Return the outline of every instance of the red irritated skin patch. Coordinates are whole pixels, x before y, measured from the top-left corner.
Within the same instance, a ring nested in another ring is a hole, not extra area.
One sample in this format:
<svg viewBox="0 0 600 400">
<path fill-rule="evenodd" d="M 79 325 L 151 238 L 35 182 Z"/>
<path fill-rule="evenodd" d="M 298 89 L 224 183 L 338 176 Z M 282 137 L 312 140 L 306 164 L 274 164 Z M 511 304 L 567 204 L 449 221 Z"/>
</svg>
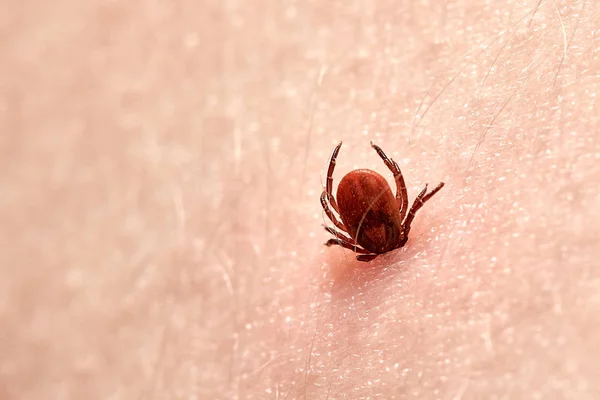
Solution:
<svg viewBox="0 0 600 400">
<path fill-rule="evenodd" d="M 380 147 L 371 142 L 372 146 L 393 174 L 396 184 L 396 197 L 392 193 L 391 188 L 384 177 L 372 170 L 360 169 L 352 171 L 343 177 L 339 184 L 336 198 L 332 194 L 334 168 L 342 143 L 341 141 L 334 149 L 329 164 L 326 187 L 320 198 L 322 206 L 328 217 L 341 232 L 327 226 L 326 230 L 335 236 L 326 242 L 327 246 L 338 245 L 349 249 L 359 254 L 356 258 L 360 261 L 371 261 L 379 255 L 402 247 L 406 244 L 411 225 L 417 211 L 445 185 L 442 181 L 431 192 L 427 193 L 427 185 L 417 196 L 412 206 L 408 209 L 408 196 L 405 182 L 398 164 L 387 156 Z M 342 218 L 337 218 L 332 209 Z"/>
</svg>

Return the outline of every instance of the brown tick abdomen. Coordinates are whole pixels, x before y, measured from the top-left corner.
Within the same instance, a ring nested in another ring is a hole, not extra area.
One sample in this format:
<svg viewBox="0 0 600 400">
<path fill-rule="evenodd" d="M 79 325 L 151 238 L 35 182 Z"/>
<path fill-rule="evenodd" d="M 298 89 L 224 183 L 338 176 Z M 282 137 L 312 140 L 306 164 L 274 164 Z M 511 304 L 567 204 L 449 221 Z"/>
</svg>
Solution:
<svg viewBox="0 0 600 400">
<path fill-rule="evenodd" d="M 399 212 L 399 206 L 385 178 L 374 171 L 366 169 L 353 170 L 343 177 L 339 184 L 336 197 L 341 219 L 345 225 L 351 237 L 356 239 L 357 243 L 370 252 L 379 254 L 392 250 L 397 247 L 400 237 L 401 224 Z"/>
</svg>

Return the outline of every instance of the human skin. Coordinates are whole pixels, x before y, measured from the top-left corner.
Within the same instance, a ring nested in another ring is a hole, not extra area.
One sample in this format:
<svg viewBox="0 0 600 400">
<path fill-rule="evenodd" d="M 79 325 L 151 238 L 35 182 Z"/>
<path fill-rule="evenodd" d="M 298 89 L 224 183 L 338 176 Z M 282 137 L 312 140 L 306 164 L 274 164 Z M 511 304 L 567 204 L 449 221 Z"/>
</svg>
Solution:
<svg viewBox="0 0 600 400">
<path fill-rule="evenodd" d="M 600 342 L 600 221 L 598 181 L 600 177 L 600 110 L 599 3 L 591 0 L 466 1 L 228 1 L 154 3 L 35 1 L 0 4 L 0 320 L 0 399 L 165 399 L 367 399 L 598 398 Z M 322 246 L 329 236 L 321 226 L 327 222 L 319 202 L 330 152 L 343 139 L 333 184 L 353 168 L 371 168 L 394 180 L 368 143 L 373 140 L 401 165 L 411 200 L 426 183 L 447 185 L 417 213 L 407 245 L 367 263 L 357 262 L 349 250 Z"/>
</svg>

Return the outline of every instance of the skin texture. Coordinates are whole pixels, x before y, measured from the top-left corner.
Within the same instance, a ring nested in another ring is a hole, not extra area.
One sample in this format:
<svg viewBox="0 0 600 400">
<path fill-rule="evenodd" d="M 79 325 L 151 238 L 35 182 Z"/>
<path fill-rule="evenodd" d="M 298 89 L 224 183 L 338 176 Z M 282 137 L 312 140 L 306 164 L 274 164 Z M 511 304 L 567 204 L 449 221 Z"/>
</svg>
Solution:
<svg viewBox="0 0 600 400">
<path fill-rule="evenodd" d="M 600 108 L 599 1 L 586 0 L 430 1 L 321 1 L 87 2 L 35 0 L 0 4 L 0 326 L 0 399 L 92 398 L 305 399 L 365 399 L 598 398 L 600 342 L 600 194 Z M 401 165 L 411 200 L 427 181 L 447 184 L 416 216 L 407 245 L 364 265 L 347 250 L 322 246 L 327 236 L 319 200 L 331 148 L 342 139 L 345 147 L 336 167 L 336 180 L 357 167 L 376 170 L 392 182 L 389 172 L 367 144 L 373 140 Z"/>
</svg>

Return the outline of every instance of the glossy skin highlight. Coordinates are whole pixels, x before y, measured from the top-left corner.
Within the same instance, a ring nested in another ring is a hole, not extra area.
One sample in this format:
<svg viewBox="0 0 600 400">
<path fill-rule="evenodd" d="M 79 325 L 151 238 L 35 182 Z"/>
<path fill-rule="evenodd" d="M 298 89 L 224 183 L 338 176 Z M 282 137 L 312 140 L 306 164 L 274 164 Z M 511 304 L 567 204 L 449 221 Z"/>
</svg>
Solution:
<svg viewBox="0 0 600 400">
<path fill-rule="evenodd" d="M 326 187 L 321 196 L 321 204 L 328 217 L 342 233 L 326 225 L 325 229 L 336 237 L 325 242 L 326 246 L 339 245 L 358 253 L 357 261 L 371 261 L 379 255 L 402 247 L 406 244 L 412 221 L 417 211 L 436 193 L 444 186 L 443 182 L 427 194 L 427 186 L 420 192 L 409 211 L 406 185 L 398 164 L 387 156 L 380 147 L 371 143 L 371 145 L 394 175 L 397 187 L 395 198 L 385 178 L 372 170 L 360 169 L 352 171 L 343 177 L 338 187 L 337 198 L 332 195 L 333 173 L 342 142 L 334 148 L 329 164 Z M 336 211 L 341 221 L 335 215 L 332 210 Z"/>
</svg>

